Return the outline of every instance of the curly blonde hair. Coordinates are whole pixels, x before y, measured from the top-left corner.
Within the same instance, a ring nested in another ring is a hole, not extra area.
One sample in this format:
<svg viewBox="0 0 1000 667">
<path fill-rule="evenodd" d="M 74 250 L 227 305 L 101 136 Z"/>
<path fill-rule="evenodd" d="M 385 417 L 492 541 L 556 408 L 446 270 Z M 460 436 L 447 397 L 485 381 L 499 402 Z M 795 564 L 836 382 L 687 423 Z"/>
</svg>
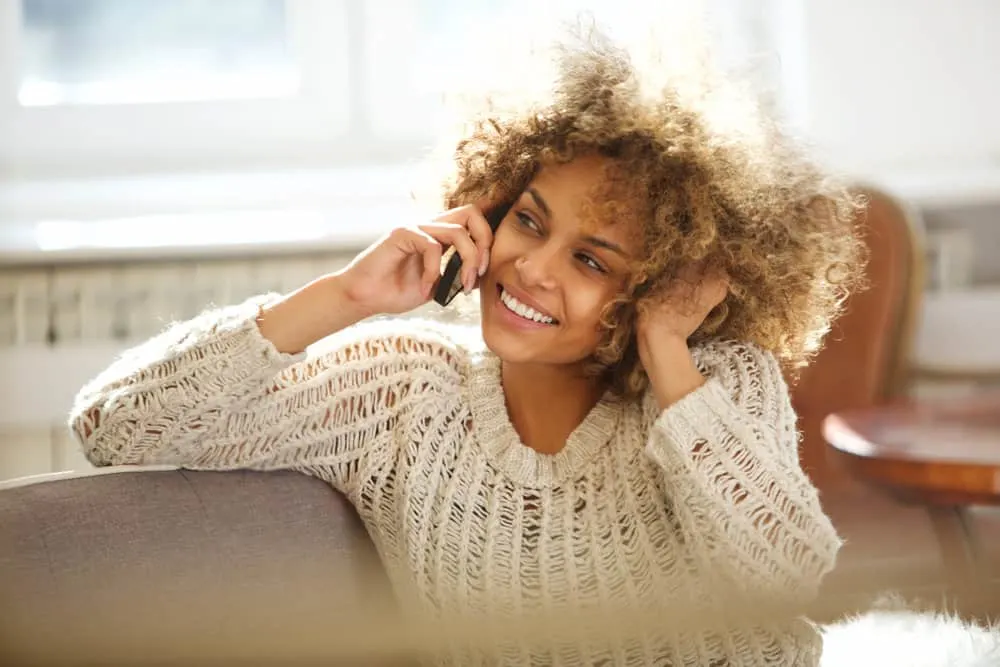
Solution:
<svg viewBox="0 0 1000 667">
<path fill-rule="evenodd" d="M 676 298 L 692 267 L 725 272 L 730 293 L 690 339 L 693 344 L 713 339 L 746 340 L 772 352 L 789 373 L 805 365 L 818 348 L 850 291 L 859 285 L 865 249 L 856 228 L 862 202 L 818 168 L 758 109 L 742 109 L 735 125 L 731 114 L 725 123 L 714 122 L 707 100 L 721 86 L 718 79 L 703 78 L 701 93 L 665 81 L 645 80 L 626 52 L 594 28 L 574 32 L 555 49 L 553 77 L 539 100 L 527 96 L 503 108 L 494 101 L 472 117 L 451 153 L 442 197 L 447 208 L 484 201 L 498 202 L 516 199 L 543 165 L 566 162 L 584 154 L 604 157 L 609 167 L 599 206 L 604 220 L 636 220 L 645 254 L 636 263 L 624 291 L 607 306 L 602 316 L 603 335 L 591 365 L 620 397 L 637 397 L 649 383 L 639 363 L 634 333 L 637 312 L 667 298 Z"/>
</svg>

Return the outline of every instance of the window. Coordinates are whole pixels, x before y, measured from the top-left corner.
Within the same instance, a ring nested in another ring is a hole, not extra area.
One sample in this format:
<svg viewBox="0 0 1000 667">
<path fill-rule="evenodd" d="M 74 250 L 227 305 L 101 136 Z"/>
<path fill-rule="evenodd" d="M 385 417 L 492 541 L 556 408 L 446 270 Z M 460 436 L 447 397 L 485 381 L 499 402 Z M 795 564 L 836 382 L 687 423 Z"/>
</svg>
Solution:
<svg viewBox="0 0 1000 667">
<path fill-rule="evenodd" d="M 316 163 L 342 157 L 349 160 L 364 153 L 357 133 L 352 132 L 354 96 L 351 52 L 358 38 L 352 31 L 353 0 L 21 0 L 0 2 L 0 93 L 8 99 L 0 99 L 0 175 L 25 179 L 247 168 Z"/>
<path fill-rule="evenodd" d="M 655 4 L 640 0 L 551 0 L 545 3 L 517 0 L 14 0 L 0 3 L 0 96 L 0 176 L 24 179 L 299 166 L 355 166 L 405 162 L 421 154 L 435 137 L 442 93 L 479 85 L 482 72 L 469 65 L 491 58 L 501 62 L 540 19 L 584 8 L 624 31 L 641 29 Z M 765 6 L 797 0 L 703 0 L 731 25 L 721 25 L 733 59 L 769 49 Z"/>
<path fill-rule="evenodd" d="M 21 20 L 22 48 L 18 101 L 23 106 L 90 104 L 158 103 L 199 100 L 286 97 L 298 93 L 298 69 L 290 54 L 285 7 L 283 0 L 207 0 L 143 3 L 132 0 L 24 0 Z"/>
</svg>

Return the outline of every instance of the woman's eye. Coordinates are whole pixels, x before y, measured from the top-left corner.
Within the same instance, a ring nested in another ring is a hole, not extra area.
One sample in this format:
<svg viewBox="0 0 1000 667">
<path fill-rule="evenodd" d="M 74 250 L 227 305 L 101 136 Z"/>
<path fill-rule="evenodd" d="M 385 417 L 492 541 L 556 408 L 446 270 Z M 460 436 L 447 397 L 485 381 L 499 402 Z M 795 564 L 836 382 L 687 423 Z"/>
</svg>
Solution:
<svg viewBox="0 0 1000 667">
<path fill-rule="evenodd" d="M 577 257 L 586 265 L 590 268 L 602 273 L 606 273 L 607 272 L 603 266 L 596 260 L 590 256 L 585 254 L 578 254 Z"/>
<path fill-rule="evenodd" d="M 522 212 L 517 212 L 516 216 L 521 226 L 526 227 L 536 232 L 541 232 L 537 224 L 531 217 L 526 214 Z"/>
<path fill-rule="evenodd" d="M 542 229 L 532 217 L 523 212 L 516 212 L 515 216 L 520 226 L 538 234 L 542 234 Z M 579 253 L 575 256 L 588 268 L 603 274 L 609 273 L 604 266 L 590 255 L 583 253 Z"/>
</svg>

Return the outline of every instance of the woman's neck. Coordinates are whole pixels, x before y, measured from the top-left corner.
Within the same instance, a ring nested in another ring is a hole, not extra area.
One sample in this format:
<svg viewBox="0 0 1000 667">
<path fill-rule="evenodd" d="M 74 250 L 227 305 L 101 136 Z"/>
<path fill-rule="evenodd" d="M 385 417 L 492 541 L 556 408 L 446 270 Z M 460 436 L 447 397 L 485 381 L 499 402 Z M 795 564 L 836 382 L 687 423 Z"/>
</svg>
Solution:
<svg viewBox="0 0 1000 667">
<path fill-rule="evenodd" d="M 543 454 L 556 454 L 563 448 L 569 436 L 586 417 L 604 394 L 605 388 L 597 379 L 585 376 L 579 367 L 529 364 L 517 364 L 502 362 L 501 375 L 507 410 L 512 424 L 525 445 Z"/>
</svg>

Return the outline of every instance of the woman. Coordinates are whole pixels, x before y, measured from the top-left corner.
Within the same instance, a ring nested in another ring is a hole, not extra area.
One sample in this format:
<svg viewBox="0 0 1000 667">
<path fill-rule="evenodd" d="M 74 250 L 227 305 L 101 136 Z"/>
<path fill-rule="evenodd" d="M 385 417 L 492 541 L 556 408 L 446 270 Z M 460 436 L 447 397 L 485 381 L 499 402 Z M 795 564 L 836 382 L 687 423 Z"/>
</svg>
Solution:
<svg viewBox="0 0 1000 667">
<path fill-rule="evenodd" d="M 172 463 L 195 469 L 295 469 L 327 481 L 355 504 L 404 602 L 417 610 L 496 618 L 594 608 L 711 607 L 740 594 L 754 600 L 808 603 L 834 562 L 840 541 L 798 463 L 795 421 L 783 375 L 814 352 L 838 310 L 861 255 L 854 232 L 855 202 L 771 134 L 765 145 L 722 133 L 676 90 L 658 88 L 652 96 L 624 54 L 593 33 L 560 51 L 558 75 L 544 103 L 480 116 L 456 149 L 444 199 L 446 212 L 427 224 L 399 228 L 360 254 L 346 269 L 321 277 L 289 295 L 267 295 L 182 322 L 129 352 L 79 392 L 71 426 L 94 464 Z M 762 622 L 751 628 L 663 628 L 630 636 L 555 644 L 520 642 L 511 637 L 452 657 L 456 663 L 809 665 L 819 661 L 821 636 L 807 621 Z M 482 344 L 465 342 L 445 325 L 359 322 L 375 315 L 405 313 L 428 301 L 439 276 L 442 252 L 452 246 L 463 257 L 465 288 L 480 289 Z M 512 205 L 494 235 L 483 215 L 500 204 Z M 310 356 L 303 350 L 334 333 L 328 352 Z"/>
</svg>

